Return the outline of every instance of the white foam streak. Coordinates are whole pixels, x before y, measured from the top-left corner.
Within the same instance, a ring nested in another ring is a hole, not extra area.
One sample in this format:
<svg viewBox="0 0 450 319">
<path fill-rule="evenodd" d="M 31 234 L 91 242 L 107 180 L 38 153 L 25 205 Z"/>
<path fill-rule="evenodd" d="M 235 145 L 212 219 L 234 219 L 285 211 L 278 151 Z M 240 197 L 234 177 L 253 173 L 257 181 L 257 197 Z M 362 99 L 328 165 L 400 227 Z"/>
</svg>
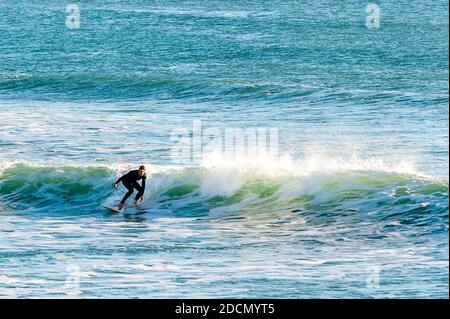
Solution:
<svg viewBox="0 0 450 319">
<path fill-rule="evenodd" d="M 201 166 L 212 171 L 236 172 L 260 174 L 273 177 L 286 175 L 291 176 L 302 176 L 316 174 L 318 173 L 323 174 L 350 171 L 372 171 L 425 176 L 422 174 L 418 173 L 413 160 L 405 159 L 388 161 L 378 158 L 365 158 L 354 155 L 350 157 L 333 157 L 325 155 L 314 155 L 303 158 L 295 159 L 288 155 L 277 157 L 264 156 L 256 157 L 236 157 L 232 159 L 227 158 L 216 152 L 205 156 Z"/>
</svg>

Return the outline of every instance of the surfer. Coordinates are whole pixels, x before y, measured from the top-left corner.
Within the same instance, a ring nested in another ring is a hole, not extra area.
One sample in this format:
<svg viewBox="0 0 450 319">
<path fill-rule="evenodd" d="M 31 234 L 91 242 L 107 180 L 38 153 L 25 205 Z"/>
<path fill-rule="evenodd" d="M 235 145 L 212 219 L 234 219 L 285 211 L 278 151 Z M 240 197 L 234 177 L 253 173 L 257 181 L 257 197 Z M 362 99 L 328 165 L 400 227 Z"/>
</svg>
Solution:
<svg viewBox="0 0 450 319">
<path fill-rule="evenodd" d="M 138 192 L 135 198 L 136 203 L 142 201 L 145 189 L 146 171 L 145 166 L 141 165 L 138 170 L 133 170 L 122 176 L 114 183 L 114 189 L 118 189 L 119 182 L 122 182 L 124 186 L 128 189 L 128 191 L 123 198 L 119 205 L 120 210 L 124 208 L 126 200 L 131 196 L 135 188 Z M 139 180 L 142 180 L 141 186 L 136 182 Z"/>
</svg>

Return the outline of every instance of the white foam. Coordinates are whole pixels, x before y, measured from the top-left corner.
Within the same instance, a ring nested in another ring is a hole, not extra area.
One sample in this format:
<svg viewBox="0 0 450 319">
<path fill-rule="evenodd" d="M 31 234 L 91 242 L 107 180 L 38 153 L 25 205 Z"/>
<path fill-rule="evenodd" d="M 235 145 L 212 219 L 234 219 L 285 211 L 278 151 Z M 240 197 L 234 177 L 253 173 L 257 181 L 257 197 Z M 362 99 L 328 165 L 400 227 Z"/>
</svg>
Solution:
<svg viewBox="0 0 450 319">
<path fill-rule="evenodd" d="M 157 264 L 149 266 L 148 265 L 140 264 L 134 267 L 135 269 L 153 271 L 168 270 L 172 270 L 176 271 L 180 270 L 180 267 L 174 265 L 162 264 Z"/>
<path fill-rule="evenodd" d="M 81 231 L 84 229 L 79 225 L 61 225 L 63 226 L 59 226 L 54 228 L 49 229 L 53 232 L 68 232 L 77 231 Z"/>
<path fill-rule="evenodd" d="M 417 172 L 413 159 L 394 159 L 390 161 L 374 157 L 366 158 L 353 154 L 350 156 L 330 156 L 326 154 L 315 154 L 302 158 L 294 159 L 288 154 L 279 157 L 265 156 L 251 157 L 241 156 L 230 159 L 225 157 L 220 153 L 215 152 L 205 156 L 202 162 L 202 166 L 208 169 L 213 170 L 248 172 L 273 176 L 287 175 L 294 176 L 302 176 L 317 173 L 333 173 L 347 171 L 372 171 L 416 175 L 424 175 Z"/>
<path fill-rule="evenodd" d="M 214 170 L 210 171 L 204 175 L 200 188 L 202 195 L 209 196 L 219 195 L 222 196 L 230 196 L 243 185 L 244 181 L 243 179 L 239 177 L 238 172 L 234 169 L 230 169 L 226 168 L 219 170 Z"/>
<path fill-rule="evenodd" d="M 5 275 L 0 275 L 0 283 L 3 284 L 10 285 L 18 283 L 18 280 L 15 279 L 7 276 Z"/>
</svg>

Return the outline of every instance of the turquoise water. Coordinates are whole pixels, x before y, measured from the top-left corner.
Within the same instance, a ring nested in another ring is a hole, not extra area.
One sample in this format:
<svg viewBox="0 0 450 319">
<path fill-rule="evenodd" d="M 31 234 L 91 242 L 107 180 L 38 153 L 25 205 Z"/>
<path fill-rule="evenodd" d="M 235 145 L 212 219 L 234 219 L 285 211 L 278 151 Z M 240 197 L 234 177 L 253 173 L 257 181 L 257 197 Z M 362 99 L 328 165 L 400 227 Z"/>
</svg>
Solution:
<svg viewBox="0 0 450 319">
<path fill-rule="evenodd" d="M 67 297 L 179 298 L 183 297 L 364 298 L 448 298 L 448 206 L 448 1 L 380 1 L 380 29 L 366 28 L 366 1 L 295 1 L 80 1 L 80 29 L 66 28 L 66 5 L 58 1 L 4 1 L 0 1 L 0 298 Z M 232 159 L 211 154 L 182 165 L 171 155 L 174 145 L 171 135 L 176 128 L 192 129 L 194 120 L 201 120 L 202 128 L 278 128 L 279 158 L 244 156 Z M 136 214 L 112 214 L 101 207 L 119 200 L 125 190 L 114 191 L 111 186 L 117 176 L 144 163 L 150 171 L 144 201 Z"/>
</svg>

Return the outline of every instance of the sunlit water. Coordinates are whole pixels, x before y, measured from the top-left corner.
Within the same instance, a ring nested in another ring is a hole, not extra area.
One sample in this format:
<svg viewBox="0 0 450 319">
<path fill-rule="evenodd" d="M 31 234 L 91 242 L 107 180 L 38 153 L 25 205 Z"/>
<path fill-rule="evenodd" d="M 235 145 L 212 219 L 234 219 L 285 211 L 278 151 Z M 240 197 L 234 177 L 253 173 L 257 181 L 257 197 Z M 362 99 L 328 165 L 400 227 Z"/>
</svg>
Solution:
<svg viewBox="0 0 450 319">
<path fill-rule="evenodd" d="M 56 1 L 0 1 L 0 297 L 93 297 L 160 298 L 164 297 L 383 298 L 448 298 L 448 5 L 447 1 L 385 1 L 380 4 L 382 15 L 380 29 L 368 29 L 365 24 L 365 2 L 295 1 L 178 1 L 80 2 L 81 22 L 79 30 L 65 28 L 65 6 Z M 174 143 L 170 135 L 176 127 L 192 130 L 194 120 L 201 120 L 202 128 L 278 128 L 279 157 L 243 157 L 232 159 L 210 154 L 190 165 L 180 165 L 172 155 Z M 145 163 L 150 171 L 142 210 L 121 214 L 111 214 L 101 206 L 119 201 L 125 190 L 113 191 L 112 184 L 123 172 Z"/>
</svg>

